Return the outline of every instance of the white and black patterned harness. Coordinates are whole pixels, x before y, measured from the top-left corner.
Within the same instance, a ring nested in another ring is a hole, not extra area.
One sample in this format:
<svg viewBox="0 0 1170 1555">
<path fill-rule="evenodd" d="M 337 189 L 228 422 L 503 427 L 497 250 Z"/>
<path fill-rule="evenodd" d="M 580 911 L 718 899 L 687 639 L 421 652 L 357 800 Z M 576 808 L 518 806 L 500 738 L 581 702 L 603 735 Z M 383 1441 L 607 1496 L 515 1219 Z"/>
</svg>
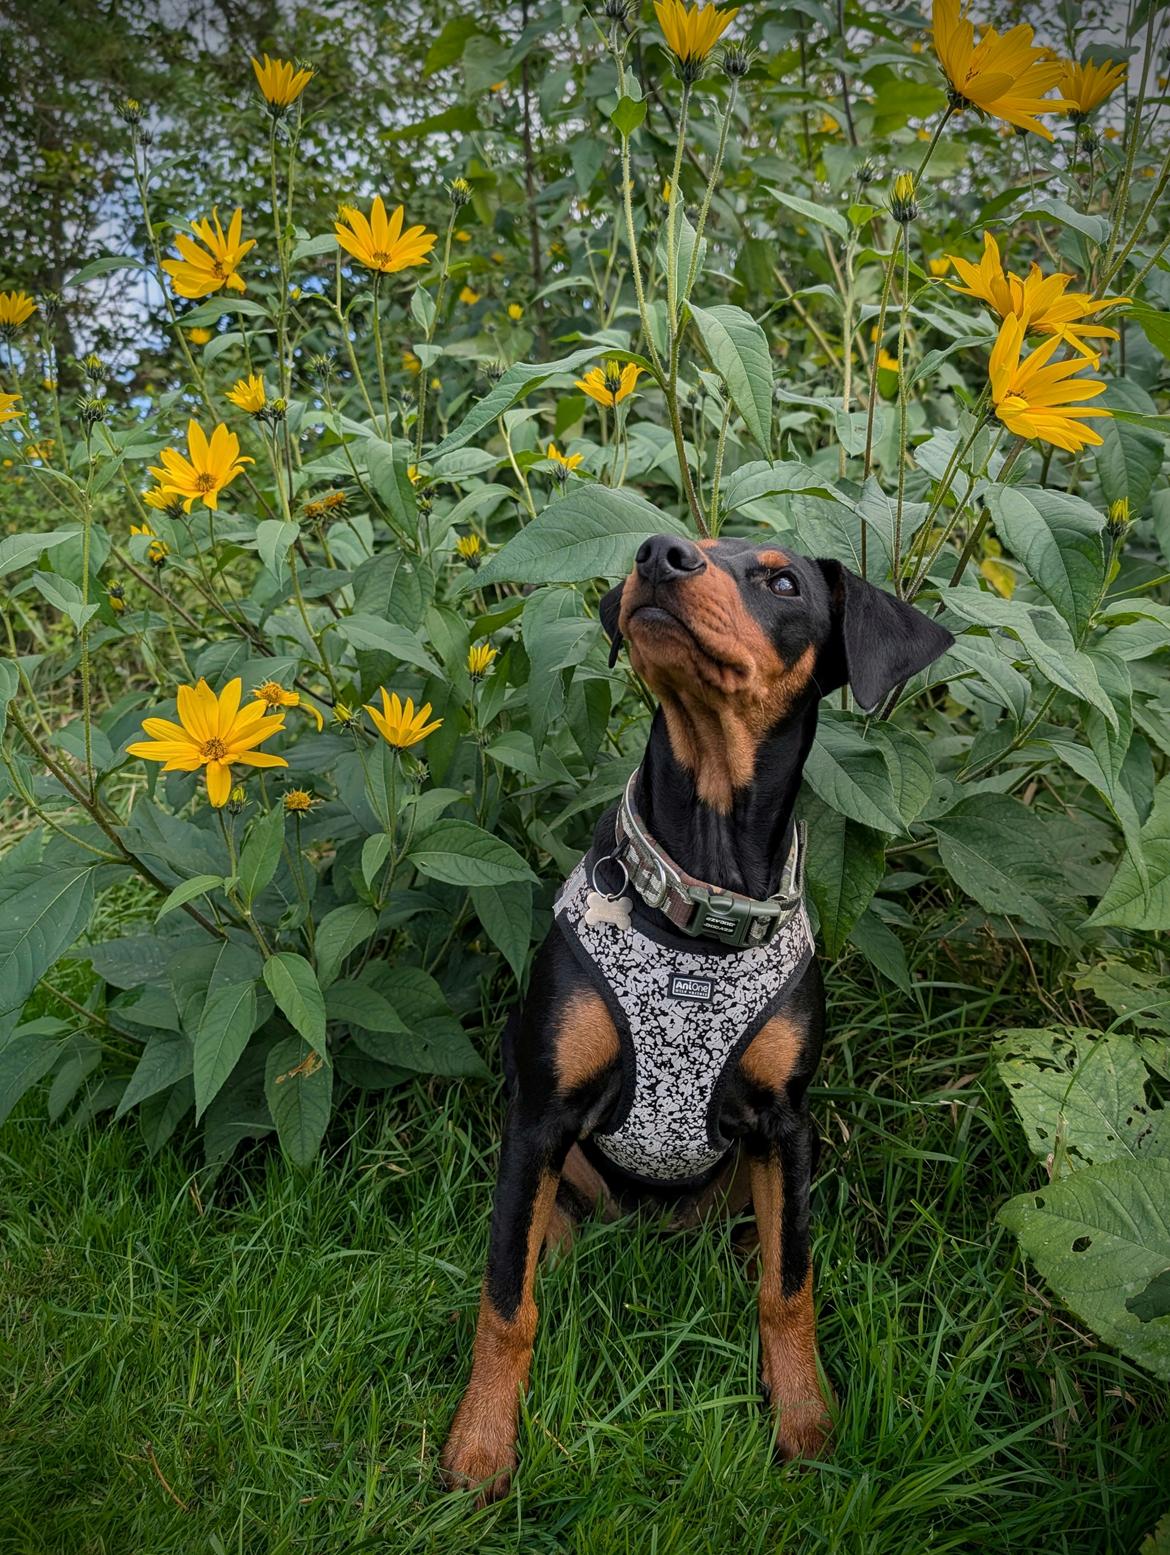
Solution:
<svg viewBox="0 0 1170 1555">
<path fill-rule="evenodd" d="M 591 854 L 571 874 L 555 904 L 556 921 L 585 972 L 605 1000 L 622 1040 L 624 1089 L 606 1131 L 590 1136 L 605 1156 L 631 1175 L 659 1183 L 681 1183 L 706 1175 L 721 1160 L 732 1144 L 718 1130 L 721 1100 L 732 1066 L 781 1003 L 812 955 L 812 937 L 803 905 L 765 946 L 708 953 L 633 923 L 587 921 Z"/>
</svg>

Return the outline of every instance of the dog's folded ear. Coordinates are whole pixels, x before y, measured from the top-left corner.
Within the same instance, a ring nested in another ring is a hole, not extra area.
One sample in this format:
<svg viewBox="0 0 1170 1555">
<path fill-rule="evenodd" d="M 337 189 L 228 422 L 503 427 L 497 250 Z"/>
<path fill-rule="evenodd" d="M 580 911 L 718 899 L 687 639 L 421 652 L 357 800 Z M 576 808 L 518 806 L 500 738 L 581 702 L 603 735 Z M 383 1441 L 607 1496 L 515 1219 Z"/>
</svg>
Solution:
<svg viewBox="0 0 1170 1555">
<path fill-rule="evenodd" d="M 623 638 L 619 625 L 621 601 L 624 584 L 624 579 L 605 593 L 599 601 L 599 614 L 602 626 L 610 642 L 609 664 L 611 668 L 615 665 L 623 643 Z"/>
<path fill-rule="evenodd" d="M 816 676 L 823 693 L 847 683 L 860 706 L 867 712 L 874 711 L 893 689 L 935 660 L 955 642 L 952 633 L 914 607 L 866 581 L 836 561 L 821 559 L 817 563 L 829 587 L 834 629 Z"/>
</svg>

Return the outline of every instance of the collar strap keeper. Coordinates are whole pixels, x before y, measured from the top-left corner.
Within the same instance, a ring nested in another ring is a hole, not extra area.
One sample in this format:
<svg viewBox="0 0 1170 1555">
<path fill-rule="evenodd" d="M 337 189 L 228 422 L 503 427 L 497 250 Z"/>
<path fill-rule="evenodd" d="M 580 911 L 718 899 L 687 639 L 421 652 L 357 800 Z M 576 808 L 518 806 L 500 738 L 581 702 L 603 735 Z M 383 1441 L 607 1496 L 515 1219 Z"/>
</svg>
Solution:
<svg viewBox="0 0 1170 1555">
<path fill-rule="evenodd" d="M 765 945 L 802 910 L 805 845 L 805 825 L 797 821 L 776 895 L 760 900 L 698 880 L 683 871 L 648 833 L 635 808 L 633 798 L 638 772 L 633 772 L 624 791 L 615 821 L 616 843 L 614 857 L 626 867 L 632 887 L 648 907 L 662 912 L 678 930 L 690 936 L 712 939 L 732 948 L 748 948 Z"/>
</svg>

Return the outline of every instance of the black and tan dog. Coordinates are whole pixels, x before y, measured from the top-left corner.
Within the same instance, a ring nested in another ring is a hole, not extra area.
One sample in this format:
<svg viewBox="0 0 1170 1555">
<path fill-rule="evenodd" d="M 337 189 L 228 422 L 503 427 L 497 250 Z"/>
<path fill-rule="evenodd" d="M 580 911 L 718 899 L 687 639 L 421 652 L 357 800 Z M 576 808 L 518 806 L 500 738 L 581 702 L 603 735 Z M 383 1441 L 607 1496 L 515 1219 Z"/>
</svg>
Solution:
<svg viewBox="0 0 1170 1555">
<path fill-rule="evenodd" d="M 624 639 L 636 672 L 660 699 L 646 750 L 624 805 L 601 818 L 587 864 L 602 920 L 629 901 L 630 951 L 684 957 L 676 965 L 719 968 L 716 978 L 669 978 L 671 994 L 681 988 L 680 1015 L 658 1020 L 683 1094 L 691 1057 L 699 1065 L 700 999 L 715 981 L 742 993 L 779 925 L 798 948 L 803 917 L 794 865 L 794 807 L 822 696 L 846 683 L 867 710 L 950 646 L 949 632 L 840 565 L 737 539 L 700 542 L 662 534 L 643 543 L 630 576 L 601 600 L 601 615 L 615 655 Z M 702 1124 L 702 1141 L 718 1157 L 712 1167 L 679 1183 L 622 1167 L 600 1145 L 631 1107 L 639 1049 L 627 1012 L 591 971 L 562 914 L 536 956 L 526 999 L 504 1038 L 510 1092 L 471 1375 L 441 1459 L 450 1486 L 478 1486 L 483 1501 L 504 1494 L 514 1468 L 518 1402 L 527 1382 L 537 1321 L 533 1279 L 542 1245 L 568 1234 L 567 1216 L 601 1200 L 610 1208 L 647 1196 L 681 1205 L 681 1218 L 697 1218 L 713 1203 L 754 1210 L 760 1251 L 759 1317 L 764 1391 L 776 1413 L 777 1450 L 785 1458 L 813 1456 L 823 1445 L 829 1423 L 818 1376 L 809 1240 L 809 1192 L 814 1140 L 805 1097 L 823 1042 L 823 984 L 814 958 L 792 954 L 778 994 L 757 1000 L 744 1037 L 733 1033 Z"/>
</svg>

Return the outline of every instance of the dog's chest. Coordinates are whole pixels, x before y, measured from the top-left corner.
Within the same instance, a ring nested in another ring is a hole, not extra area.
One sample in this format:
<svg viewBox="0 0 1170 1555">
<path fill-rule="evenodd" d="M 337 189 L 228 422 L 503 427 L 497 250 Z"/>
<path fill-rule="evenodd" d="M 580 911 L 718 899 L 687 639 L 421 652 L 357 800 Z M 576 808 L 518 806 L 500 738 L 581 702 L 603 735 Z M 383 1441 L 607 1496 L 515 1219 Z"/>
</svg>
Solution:
<svg viewBox="0 0 1170 1555">
<path fill-rule="evenodd" d="M 556 904 L 557 923 L 612 1014 L 622 1040 L 623 1091 L 613 1115 L 592 1139 L 625 1172 L 657 1182 L 685 1182 L 707 1173 L 722 1157 L 731 1143 L 719 1123 L 731 1069 L 803 969 L 811 952 L 811 936 L 802 910 L 767 945 L 720 956 L 658 938 L 639 929 L 622 913 L 596 911 L 583 864 L 572 874 Z"/>
</svg>

